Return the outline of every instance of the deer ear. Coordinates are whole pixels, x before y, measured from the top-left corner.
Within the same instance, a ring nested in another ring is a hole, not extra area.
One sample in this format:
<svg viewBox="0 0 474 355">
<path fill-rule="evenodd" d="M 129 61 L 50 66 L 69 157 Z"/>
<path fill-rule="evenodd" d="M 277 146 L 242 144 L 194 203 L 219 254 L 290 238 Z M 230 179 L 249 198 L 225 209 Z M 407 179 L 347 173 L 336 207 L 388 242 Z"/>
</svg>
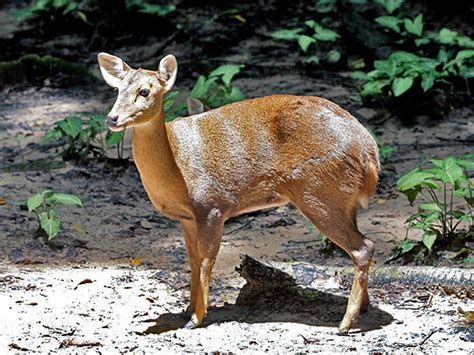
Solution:
<svg viewBox="0 0 474 355">
<path fill-rule="evenodd" d="M 131 70 L 131 67 L 121 59 L 117 57 L 103 52 L 98 54 L 98 61 L 100 66 L 100 70 L 103 77 L 106 83 L 110 86 L 116 88 L 118 87 L 121 81 L 125 76 L 127 72 Z"/>
<path fill-rule="evenodd" d="M 188 115 L 193 115 L 203 113 L 205 110 L 204 104 L 199 100 L 191 96 L 187 98 L 186 103 L 187 101 Z"/>
<path fill-rule="evenodd" d="M 158 72 L 160 78 L 165 81 L 165 88 L 164 86 L 165 91 L 169 91 L 173 86 L 176 78 L 177 72 L 177 63 L 176 59 L 173 55 L 169 54 L 160 61 Z"/>
</svg>

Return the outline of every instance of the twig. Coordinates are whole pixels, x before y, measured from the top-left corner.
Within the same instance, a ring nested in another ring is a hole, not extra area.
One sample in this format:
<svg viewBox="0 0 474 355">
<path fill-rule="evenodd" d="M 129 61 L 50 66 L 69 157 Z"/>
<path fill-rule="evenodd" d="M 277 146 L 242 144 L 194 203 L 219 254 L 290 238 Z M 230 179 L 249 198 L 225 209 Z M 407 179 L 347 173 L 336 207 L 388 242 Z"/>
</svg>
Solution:
<svg viewBox="0 0 474 355">
<path fill-rule="evenodd" d="M 421 345 L 425 344 L 428 339 L 434 334 L 440 330 L 439 328 L 435 328 L 431 330 L 419 343 L 415 344 L 409 344 L 406 346 L 412 347 L 423 346 Z"/>
<path fill-rule="evenodd" d="M 298 334 L 303 338 L 304 342 L 305 345 L 314 344 L 320 344 L 320 339 L 311 338 L 307 338 L 305 337 L 301 334 Z"/>
<path fill-rule="evenodd" d="M 245 222 L 245 223 L 238 227 L 224 234 L 225 235 L 230 235 L 240 230 L 245 228 L 251 224 L 254 220 L 255 219 L 249 219 L 249 220 Z"/>
</svg>

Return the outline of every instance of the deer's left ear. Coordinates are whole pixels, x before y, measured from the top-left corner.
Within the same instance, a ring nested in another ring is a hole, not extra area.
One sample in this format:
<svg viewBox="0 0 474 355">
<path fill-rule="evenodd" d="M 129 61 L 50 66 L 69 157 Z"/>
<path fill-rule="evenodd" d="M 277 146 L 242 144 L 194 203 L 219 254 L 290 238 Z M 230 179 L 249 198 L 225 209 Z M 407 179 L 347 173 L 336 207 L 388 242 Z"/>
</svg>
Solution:
<svg viewBox="0 0 474 355">
<path fill-rule="evenodd" d="M 176 78 L 177 72 L 177 62 L 175 57 L 171 54 L 169 54 L 160 61 L 158 72 L 161 79 L 165 81 L 165 88 L 164 86 L 165 91 L 169 91 L 173 86 Z"/>
</svg>

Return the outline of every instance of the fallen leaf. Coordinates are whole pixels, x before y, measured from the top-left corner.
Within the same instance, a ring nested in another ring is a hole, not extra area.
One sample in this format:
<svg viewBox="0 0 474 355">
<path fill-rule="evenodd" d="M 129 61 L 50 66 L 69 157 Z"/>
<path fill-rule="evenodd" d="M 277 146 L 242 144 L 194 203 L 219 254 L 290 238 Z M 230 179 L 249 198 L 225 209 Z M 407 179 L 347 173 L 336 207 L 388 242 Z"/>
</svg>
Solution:
<svg viewBox="0 0 474 355">
<path fill-rule="evenodd" d="M 5 199 L 0 197 L 0 205 L 5 205 L 7 203 Z"/>
<path fill-rule="evenodd" d="M 78 234 L 82 236 L 86 235 L 86 231 L 83 229 L 79 223 L 75 223 L 74 225 L 73 223 L 73 228 Z"/>
<path fill-rule="evenodd" d="M 376 203 L 380 205 L 385 204 L 387 201 L 384 199 L 379 199 L 375 201 L 377 202 Z"/>
<path fill-rule="evenodd" d="M 75 290 L 77 289 L 79 285 L 87 284 L 92 283 L 94 282 L 90 279 L 85 279 L 83 280 L 77 284 L 75 288 L 73 289 Z"/>
<path fill-rule="evenodd" d="M 140 266 L 142 263 L 142 261 L 140 257 L 135 257 L 137 258 L 130 258 L 131 265 L 135 267 Z"/>
</svg>

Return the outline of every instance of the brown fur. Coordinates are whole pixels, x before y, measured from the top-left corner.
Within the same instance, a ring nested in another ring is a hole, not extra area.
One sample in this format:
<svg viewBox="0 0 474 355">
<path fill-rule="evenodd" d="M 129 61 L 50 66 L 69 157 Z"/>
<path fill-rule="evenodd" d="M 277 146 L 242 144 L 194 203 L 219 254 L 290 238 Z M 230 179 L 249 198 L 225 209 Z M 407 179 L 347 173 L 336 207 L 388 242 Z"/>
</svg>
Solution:
<svg viewBox="0 0 474 355">
<path fill-rule="evenodd" d="M 153 75 L 163 75 L 175 79 L 175 63 L 168 57 L 158 73 L 143 71 L 143 75 L 150 76 L 149 81 L 138 79 L 142 85 L 149 85 L 153 91 L 149 111 L 142 108 L 148 101 L 141 102 L 139 114 L 127 105 L 127 117 L 136 117 L 135 120 L 122 120 L 127 127 L 135 127 L 133 139 L 133 155 L 145 188 L 154 206 L 162 213 L 182 222 L 191 271 L 191 290 L 189 311 L 192 315 L 189 326 L 193 327 L 201 323 L 207 309 L 208 292 L 212 269 L 219 251 L 221 235 L 225 219 L 246 212 L 291 202 L 321 231 L 353 257 L 355 268 L 355 277 L 345 316 L 340 326 L 341 332 L 347 332 L 361 310 L 368 306 L 368 296 L 366 282 L 368 269 L 373 252 L 373 244 L 357 230 L 356 213 L 358 205 L 366 206 L 368 198 L 375 192 L 379 167 L 377 146 L 371 136 L 355 118 L 335 104 L 322 98 L 279 95 L 239 102 L 165 124 L 160 108 L 165 90 L 154 85 L 171 86 L 166 82 L 156 81 Z M 114 108 L 126 106 L 122 92 L 126 90 L 135 93 L 141 89 L 130 84 L 119 86 L 119 98 Z M 100 63 L 109 71 L 120 66 L 116 62 L 110 67 L 108 57 Z M 131 73 L 127 72 L 121 80 L 126 80 Z M 113 114 L 121 114 L 113 109 Z"/>
</svg>

